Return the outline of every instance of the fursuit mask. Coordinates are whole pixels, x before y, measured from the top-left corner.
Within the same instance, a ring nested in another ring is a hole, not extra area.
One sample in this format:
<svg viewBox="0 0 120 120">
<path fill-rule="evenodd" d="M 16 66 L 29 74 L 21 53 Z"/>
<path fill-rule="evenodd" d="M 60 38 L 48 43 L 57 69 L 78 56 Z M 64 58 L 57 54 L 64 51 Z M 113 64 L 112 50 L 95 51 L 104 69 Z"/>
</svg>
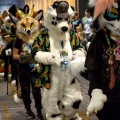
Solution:
<svg viewBox="0 0 120 120">
<path fill-rule="evenodd" d="M 35 38 L 36 38 L 40 31 L 40 25 L 39 21 L 40 21 L 43 15 L 43 11 L 41 11 L 35 18 L 28 16 L 30 15 L 26 16 L 25 16 L 21 19 L 20 20 L 16 17 L 10 14 L 9 15 L 12 21 L 16 26 L 16 32 L 17 36 L 25 42 L 31 44 L 32 44 Z"/>
<path fill-rule="evenodd" d="M 63 1 L 55 1 L 48 9 L 46 14 L 44 18 L 44 25 L 47 29 L 51 29 L 51 27 L 53 31 L 54 29 L 54 32 L 58 32 L 58 35 L 59 33 L 64 34 L 69 31 L 69 26 L 71 18 L 71 17 L 74 13 L 74 12 L 71 7 L 68 3 L 69 2 Z"/>
<path fill-rule="evenodd" d="M 89 0 L 89 5 L 90 7 L 94 7 L 94 14 L 93 19 L 94 21 L 93 26 L 96 30 L 106 28 L 110 31 L 111 31 L 112 36 L 115 37 L 119 38 L 120 36 L 120 0 Z M 115 39 L 116 38 L 112 39 L 115 40 Z"/>
</svg>

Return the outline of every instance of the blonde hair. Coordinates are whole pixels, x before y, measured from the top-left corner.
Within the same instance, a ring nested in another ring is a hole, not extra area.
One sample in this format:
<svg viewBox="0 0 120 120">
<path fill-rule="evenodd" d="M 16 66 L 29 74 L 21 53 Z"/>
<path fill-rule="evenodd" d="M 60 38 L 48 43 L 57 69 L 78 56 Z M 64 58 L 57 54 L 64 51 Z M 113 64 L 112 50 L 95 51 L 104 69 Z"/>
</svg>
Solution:
<svg viewBox="0 0 120 120">
<path fill-rule="evenodd" d="M 94 14 L 93 20 L 94 19 L 96 19 L 100 14 L 106 12 L 104 11 L 108 9 L 109 11 L 116 0 L 97 0 L 95 7 Z"/>
<path fill-rule="evenodd" d="M 81 31 L 83 32 L 79 32 L 78 35 L 78 36 L 80 40 L 84 40 L 87 41 L 86 36 L 86 35 L 85 31 Z"/>
</svg>

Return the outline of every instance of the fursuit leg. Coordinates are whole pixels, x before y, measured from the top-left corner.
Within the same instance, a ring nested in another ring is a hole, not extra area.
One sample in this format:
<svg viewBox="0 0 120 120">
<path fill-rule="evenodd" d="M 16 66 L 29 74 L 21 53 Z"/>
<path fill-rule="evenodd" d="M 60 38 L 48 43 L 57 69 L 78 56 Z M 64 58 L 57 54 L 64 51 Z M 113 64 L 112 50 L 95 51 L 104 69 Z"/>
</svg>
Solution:
<svg viewBox="0 0 120 120">
<path fill-rule="evenodd" d="M 59 101 L 59 98 L 58 98 L 60 91 L 58 89 L 58 85 L 56 81 L 58 80 L 54 80 L 54 83 L 52 84 L 50 89 L 48 89 L 44 88 L 43 91 L 43 100 L 42 101 L 44 109 L 45 109 L 46 115 L 47 120 L 63 120 L 63 115 L 62 115 L 58 105 Z"/>
<path fill-rule="evenodd" d="M 65 117 L 64 120 L 82 120 L 81 116 L 80 118 L 77 112 L 74 116 L 70 117 Z"/>
<path fill-rule="evenodd" d="M 74 79 L 70 81 L 69 84 L 68 83 L 64 90 L 63 96 L 64 96 L 61 102 L 61 107 L 60 105 L 61 110 L 65 117 L 65 120 L 71 120 L 67 118 L 69 118 L 77 120 L 80 120 L 80 116 L 79 118 L 77 111 L 78 112 L 80 104 L 83 99 L 83 98 L 80 91 L 80 84 L 77 79 Z"/>
</svg>

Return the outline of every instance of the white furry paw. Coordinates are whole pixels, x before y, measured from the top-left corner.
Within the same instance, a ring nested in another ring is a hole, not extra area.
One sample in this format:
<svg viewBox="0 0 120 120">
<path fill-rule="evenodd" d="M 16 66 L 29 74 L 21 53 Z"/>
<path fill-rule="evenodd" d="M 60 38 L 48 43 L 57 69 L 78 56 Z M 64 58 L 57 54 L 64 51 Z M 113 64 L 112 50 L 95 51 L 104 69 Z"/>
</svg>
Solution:
<svg viewBox="0 0 120 120">
<path fill-rule="evenodd" d="M 9 49 L 5 50 L 6 57 L 7 56 L 8 56 L 12 55 L 12 51 L 10 47 Z"/>
<path fill-rule="evenodd" d="M 104 94 L 103 93 L 101 89 L 94 89 L 92 93 L 92 97 L 89 104 L 87 108 L 87 112 L 90 114 L 95 112 L 96 114 L 98 110 L 99 112 L 104 106 L 104 104 L 107 100 L 107 96 Z"/>
<path fill-rule="evenodd" d="M 73 75 L 75 76 L 79 74 L 81 74 L 79 73 L 85 70 L 84 64 L 85 62 L 85 57 L 80 57 L 76 58 L 76 59 L 71 61 L 70 64 L 70 68 Z"/>
<path fill-rule="evenodd" d="M 14 87 L 16 87 L 16 80 L 12 80 L 14 81 L 11 81 L 11 85 Z"/>
<path fill-rule="evenodd" d="M 86 54 L 85 50 L 81 48 L 81 49 L 74 51 L 73 52 L 73 59 L 75 59 L 79 57 L 85 57 L 86 55 Z"/>
<path fill-rule="evenodd" d="M 14 102 L 18 104 L 23 102 L 22 98 L 19 98 L 17 94 L 16 94 L 12 97 L 14 98 Z"/>
<path fill-rule="evenodd" d="M 35 56 L 35 60 L 39 63 L 42 63 L 47 65 L 50 64 L 54 64 L 55 62 L 55 55 L 50 52 L 44 52 L 40 51 L 38 52 L 37 52 Z"/>
</svg>

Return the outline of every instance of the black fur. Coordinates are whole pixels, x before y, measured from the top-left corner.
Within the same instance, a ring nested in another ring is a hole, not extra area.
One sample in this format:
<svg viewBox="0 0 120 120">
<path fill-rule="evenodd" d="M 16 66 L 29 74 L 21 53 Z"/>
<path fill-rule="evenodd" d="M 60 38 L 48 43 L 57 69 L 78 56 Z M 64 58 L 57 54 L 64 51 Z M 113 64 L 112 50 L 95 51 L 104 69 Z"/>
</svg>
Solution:
<svg viewBox="0 0 120 120">
<path fill-rule="evenodd" d="M 72 107 L 75 109 L 78 109 L 81 102 L 79 99 L 78 101 L 76 101 L 74 102 Z"/>
</svg>

